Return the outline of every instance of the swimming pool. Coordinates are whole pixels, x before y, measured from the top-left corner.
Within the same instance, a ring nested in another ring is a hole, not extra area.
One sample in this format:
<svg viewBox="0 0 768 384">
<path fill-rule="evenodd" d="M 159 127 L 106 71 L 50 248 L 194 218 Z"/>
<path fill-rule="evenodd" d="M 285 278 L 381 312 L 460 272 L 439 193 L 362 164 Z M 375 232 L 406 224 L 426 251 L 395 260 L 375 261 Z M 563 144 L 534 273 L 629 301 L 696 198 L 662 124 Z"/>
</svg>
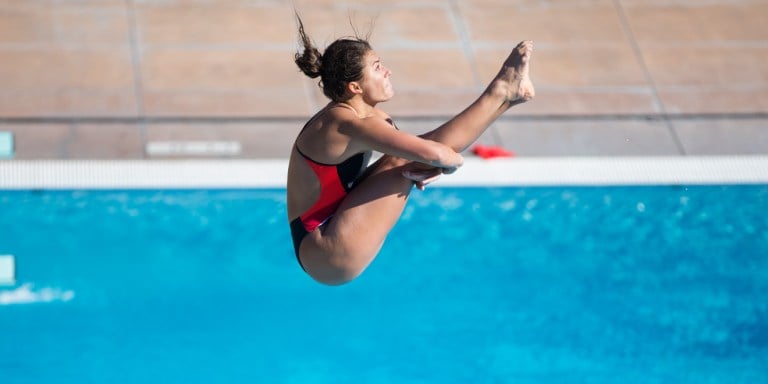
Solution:
<svg viewBox="0 0 768 384">
<path fill-rule="evenodd" d="M 283 190 L 0 191 L 0 254 L 15 254 L 17 285 L 0 288 L 0 368 L 3 383 L 165 382 L 435 383 L 745 383 L 768 382 L 768 218 L 768 185 L 731 185 L 727 186 L 434 188 L 414 195 L 377 260 L 357 281 L 342 287 L 322 287 L 304 276 L 295 261 L 288 232 Z"/>
</svg>

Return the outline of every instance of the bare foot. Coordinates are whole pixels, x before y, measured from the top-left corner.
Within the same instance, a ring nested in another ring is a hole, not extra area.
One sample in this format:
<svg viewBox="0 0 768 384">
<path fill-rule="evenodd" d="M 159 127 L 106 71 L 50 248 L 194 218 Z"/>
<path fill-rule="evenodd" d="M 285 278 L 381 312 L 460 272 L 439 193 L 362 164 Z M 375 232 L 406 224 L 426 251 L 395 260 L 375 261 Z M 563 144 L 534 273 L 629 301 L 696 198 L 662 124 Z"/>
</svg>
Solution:
<svg viewBox="0 0 768 384">
<path fill-rule="evenodd" d="M 534 87 L 529 77 L 529 63 L 533 48 L 533 42 L 527 40 L 519 43 L 513 50 L 504 63 L 500 71 L 491 84 L 490 88 L 494 93 L 498 92 L 504 96 L 505 103 L 510 106 L 526 102 L 530 100 L 534 97 L 535 93 Z"/>
</svg>

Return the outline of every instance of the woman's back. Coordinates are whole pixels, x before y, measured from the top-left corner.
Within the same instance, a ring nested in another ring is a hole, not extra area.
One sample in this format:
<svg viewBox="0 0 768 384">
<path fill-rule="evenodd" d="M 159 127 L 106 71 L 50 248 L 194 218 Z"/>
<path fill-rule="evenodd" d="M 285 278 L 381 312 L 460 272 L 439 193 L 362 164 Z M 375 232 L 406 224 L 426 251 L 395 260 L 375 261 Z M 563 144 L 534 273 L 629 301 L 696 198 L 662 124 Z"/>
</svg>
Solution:
<svg viewBox="0 0 768 384">
<path fill-rule="evenodd" d="M 307 213 L 322 199 L 341 199 L 352 186 L 367 165 L 371 153 L 353 141 L 351 137 L 340 132 L 340 127 L 351 118 L 357 118 L 352 109 L 342 104 L 332 103 L 312 117 L 302 129 L 295 142 L 290 157 L 287 183 L 288 217 L 292 220 Z"/>
</svg>

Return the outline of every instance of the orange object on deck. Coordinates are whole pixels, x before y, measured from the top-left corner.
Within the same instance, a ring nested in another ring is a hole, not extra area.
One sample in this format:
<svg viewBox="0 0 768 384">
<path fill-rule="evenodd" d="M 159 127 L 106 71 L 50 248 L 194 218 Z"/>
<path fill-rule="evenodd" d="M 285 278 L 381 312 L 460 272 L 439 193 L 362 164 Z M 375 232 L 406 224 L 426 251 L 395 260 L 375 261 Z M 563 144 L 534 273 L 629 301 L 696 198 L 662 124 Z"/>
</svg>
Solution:
<svg viewBox="0 0 768 384">
<path fill-rule="evenodd" d="M 472 152 L 476 155 L 485 159 L 488 159 L 502 157 L 511 157 L 515 156 L 515 153 L 498 146 L 486 146 L 478 144 L 472 148 Z"/>
</svg>

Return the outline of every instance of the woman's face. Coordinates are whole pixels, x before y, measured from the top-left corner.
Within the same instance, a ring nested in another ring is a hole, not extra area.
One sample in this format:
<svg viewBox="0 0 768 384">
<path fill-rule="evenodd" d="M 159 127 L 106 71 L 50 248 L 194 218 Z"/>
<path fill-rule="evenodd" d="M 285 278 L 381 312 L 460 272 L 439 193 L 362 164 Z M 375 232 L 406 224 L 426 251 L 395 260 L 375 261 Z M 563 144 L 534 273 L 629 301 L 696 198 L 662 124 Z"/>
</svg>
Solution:
<svg viewBox="0 0 768 384">
<path fill-rule="evenodd" d="M 362 90 L 363 97 L 369 104 L 374 105 L 379 102 L 383 102 L 388 100 L 394 96 L 394 91 L 390 79 L 392 72 L 382 64 L 380 57 L 373 51 L 369 51 L 365 57 L 365 65 L 363 71 L 363 77 L 359 83 Z"/>
</svg>

